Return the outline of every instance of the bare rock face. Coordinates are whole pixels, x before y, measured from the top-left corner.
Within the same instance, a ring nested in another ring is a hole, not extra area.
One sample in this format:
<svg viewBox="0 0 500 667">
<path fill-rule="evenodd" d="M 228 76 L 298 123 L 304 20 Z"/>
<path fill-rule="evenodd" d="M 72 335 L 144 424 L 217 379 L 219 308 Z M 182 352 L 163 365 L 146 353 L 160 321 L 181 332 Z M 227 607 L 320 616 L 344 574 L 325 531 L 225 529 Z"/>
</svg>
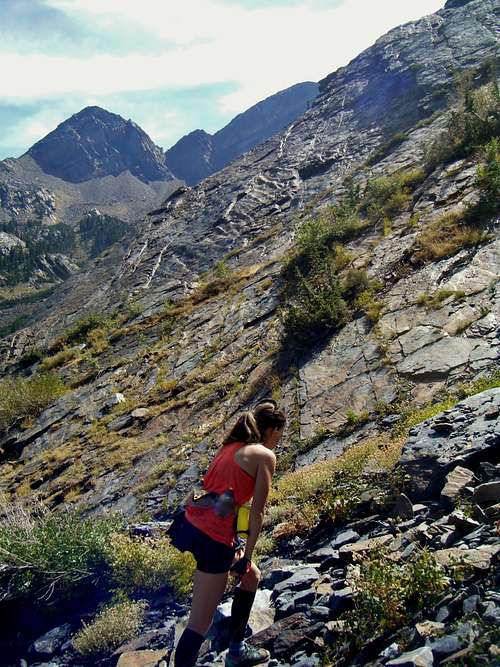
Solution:
<svg viewBox="0 0 500 667">
<path fill-rule="evenodd" d="M 117 175 L 127 169 L 144 182 L 173 178 L 165 164 L 163 154 L 160 148 L 156 146 L 141 128 L 132 122 L 98 107 L 87 107 L 59 125 L 56 129 L 34 145 L 28 152 L 45 172 L 71 182 L 80 182 L 107 175 Z"/>
<path fill-rule="evenodd" d="M 26 249 L 26 245 L 24 241 L 16 236 L 5 232 L 0 232 L 0 255 L 7 256 L 14 248 L 22 252 Z"/>
<path fill-rule="evenodd" d="M 47 222 L 55 222 L 56 203 L 54 195 L 47 188 L 34 185 L 27 185 L 21 181 L 16 179 L 3 180 L 2 175 L 10 176 L 9 161 L 0 164 L 0 222 L 16 219 L 22 221 L 33 219 Z"/>
<path fill-rule="evenodd" d="M 306 82 L 294 85 L 267 98 L 237 116 L 226 126 L 211 136 L 202 130 L 197 130 L 180 139 L 175 145 L 166 152 L 167 165 L 178 177 L 183 179 L 190 185 L 194 185 L 211 174 L 223 168 L 232 161 L 280 131 L 304 113 L 318 93 L 318 83 Z"/>
</svg>

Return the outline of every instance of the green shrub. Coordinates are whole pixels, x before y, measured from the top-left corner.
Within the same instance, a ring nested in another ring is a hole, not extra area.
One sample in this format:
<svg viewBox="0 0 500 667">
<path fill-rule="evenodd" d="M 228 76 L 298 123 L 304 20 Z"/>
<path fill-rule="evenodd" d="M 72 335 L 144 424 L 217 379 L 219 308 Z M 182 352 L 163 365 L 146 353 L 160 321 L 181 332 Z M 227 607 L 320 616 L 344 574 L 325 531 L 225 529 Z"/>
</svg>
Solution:
<svg viewBox="0 0 500 667">
<path fill-rule="evenodd" d="M 350 582 L 355 592 L 355 609 L 349 615 L 347 622 L 355 634 L 357 643 L 361 643 L 368 638 L 399 627 L 416 612 L 433 605 L 448 586 L 448 582 L 443 569 L 428 550 L 423 549 L 407 563 L 394 562 L 384 550 L 378 550 L 369 554 L 362 559 L 359 565 L 351 568 Z"/>
<path fill-rule="evenodd" d="M 308 219 L 302 224 L 297 233 L 294 250 L 284 268 L 284 276 L 289 284 L 287 288 L 293 290 L 293 285 L 298 276 L 306 276 L 320 264 L 330 257 L 335 244 L 343 243 L 355 237 L 363 228 L 355 209 L 350 202 L 344 202 L 338 205 L 326 207 L 320 211 L 316 217 Z"/>
<path fill-rule="evenodd" d="M 316 275 L 306 278 L 300 277 L 295 288 L 293 299 L 283 313 L 283 321 L 285 333 L 285 344 L 294 347 L 300 347 L 310 342 L 315 338 L 322 338 L 344 324 L 347 318 L 347 305 L 342 297 L 340 284 L 330 264 L 324 264 L 325 268 L 316 267 Z"/>
<path fill-rule="evenodd" d="M 117 519 L 83 519 L 77 515 L 67 512 L 56 515 L 40 507 L 37 512 L 31 513 L 19 505 L 2 508 L 4 517 L 0 522 L 0 565 L 7 566 L 1 577 L 1 584 L 16 597 L 40 597 L 56 599 L 70 596 L 83 587 L 96 582 L 106 571 L 106 549 L 110 535 L 118 529 L 119 523 Z"/>
<path fill-rule="evenodd" d="M 476 184 L 480 192 L 480 202 L 482 206 L 492 211 L 497 211 L 500 204 L 500 138 L 495 137 L 481 149 L 481 155 L 484 161 L 477 169 Z"/>
<path fill-rule="evenodd" d="M 180 552 L 170 545 L 169 539 L 160 539 L 154 540 L 149 538 L 133 539 L 127 535 L 116 533 L 110 540 L 108 550 L 108 560 L 111 570 L 111 578 L 118 589 L 128 594 L 138 594 L 154 592 L 169 585 L 173 588 L 177 596 L 182 598 L 187 596 L 191 589 L 194 570 L 194 562 L 190 554 Z"/>
<path fill-rule="evenodd" d="M 60 336 L 59 336 L 51 347 L 53 351 L 59 350 L 66 345 L 76 345 L 87 341 L 88 336 L 92 330 L 103 327 L 108 328 L 111 324 L 110 319 L 102 314 L 92 313 L 76 321 L 74 325 L 68 329 Z"/>
<path fill-rule="evenodd" d="M 137 602 L 125 601 L 103 609 L 90 624 L 85 624 L 73 640 L 73 644 L 78 653 L 87 656 L 96 656 L 108 654 L 125 642 L 131 639 L 138 633 L 147 608 L 146 602 L 141 601 Z"/>
<path fill-rule="evenodd" d="M 425 159 L 427 172 L 433 170 L 438 164 L 467 156 L 479 147 L 500 134 L 500 98 L 496 77 L 478 89 L 474 89 L 474 78 L 470 72 L 465 72 L 458 77 L 456 85 L 456 108 L 451 111 L 446 129 L 437 137 L 427 150 Z"/>
<path fill-rule="evenodd" d="M 411 193 L 414 188 L 425 179 L 425 173 L 420 169 L 394 174 L 389 176 L 372 179 L 367 182 L 363 198 L 361 202 L 360 209 L 367 217 L 370 222 L 376 224 L 380 223 L 385 219 L 393 219 L 407 209 L 411 201 Z"/>
<path fill-rule="evenodd" d="M 23 354 L 19 359 L 19 363 L 22 368 L 27 368 L 37 362 L 43 359 L 44 353 L 40 348 L 36 347 L 32 347 L 25 352 Z"/>
<path fill-rule="evenodd" d="M 15 423 L 27 417 L 36 417 L 46 408 L 65 392 L 65 386 L 58 375 L 51 373 L 43 373 L 28 379 L 7 379 L 0 382 L 0 431 L 7 429 Z"/>
</svg>

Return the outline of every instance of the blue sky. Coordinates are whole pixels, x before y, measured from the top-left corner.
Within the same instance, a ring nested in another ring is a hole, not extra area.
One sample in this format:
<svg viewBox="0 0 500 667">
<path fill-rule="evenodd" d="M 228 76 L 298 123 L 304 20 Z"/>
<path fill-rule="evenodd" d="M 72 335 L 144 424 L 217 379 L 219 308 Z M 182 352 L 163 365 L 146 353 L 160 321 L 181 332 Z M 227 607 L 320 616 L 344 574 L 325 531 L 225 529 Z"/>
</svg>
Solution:
<svg viewBox="0 0 500 667">
<path fill-rule="evenodd" d="M 188 131 L 199 128 L 213 133 L 238 113 L 271 94 L 300 81 L 316 81 L 350 60 L 392 27 L 435 11 L 443 6 L 443 0 L 274 0 L 69 0 L 0 0 L 0 158 L 18 156 L 69 116 L 86 106 L 96 104 L 137 122 L 160 145 L 167 148 Z"/>
</svg>

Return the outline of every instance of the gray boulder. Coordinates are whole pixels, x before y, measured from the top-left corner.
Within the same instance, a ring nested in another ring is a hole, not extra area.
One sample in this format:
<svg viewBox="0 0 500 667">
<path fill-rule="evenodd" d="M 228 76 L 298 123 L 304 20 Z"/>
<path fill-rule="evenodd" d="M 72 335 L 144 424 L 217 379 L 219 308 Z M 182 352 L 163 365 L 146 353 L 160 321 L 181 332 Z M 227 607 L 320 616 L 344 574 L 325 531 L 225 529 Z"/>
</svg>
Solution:
<svg viewBox="0 0 500 667">
<path fill-rule="evenodd" d="M 386 663 L 386 667 L 432 667 L 434 664 L 433 652 L 426 646 L 403 654 L 399 657 L 392 660 Z"/>
<path fill-rule="evenodd" d="M 500 426 L 494 421 L 484 418 L 489 410 L 500 405 L 500 388 L 495 388 L 470 397 L 459 403 L 455 407 L 427 420 L 411 430 L 398 465 L 399 469 L 409 477 L 407 491 L 413 499 L 423 499 L 431 497 L 437 497 L 443 487 L 445 478 L 457 465 L 471 464 L 495 449 L 500 442 Z M 435 428 L 436 424 L 445 424 L 451 425 L 451 431 L 442 432 L 441 427 Z"/>
<path fill-rule="evenodd" d="M 33 642 L 30 649 L 30 652 L 44 657 L 49 657 L 55 654 L 69 637 L 71 633 L 71 625 L 67 623 L 60 626 L 55 627 Z"/>
</svg>

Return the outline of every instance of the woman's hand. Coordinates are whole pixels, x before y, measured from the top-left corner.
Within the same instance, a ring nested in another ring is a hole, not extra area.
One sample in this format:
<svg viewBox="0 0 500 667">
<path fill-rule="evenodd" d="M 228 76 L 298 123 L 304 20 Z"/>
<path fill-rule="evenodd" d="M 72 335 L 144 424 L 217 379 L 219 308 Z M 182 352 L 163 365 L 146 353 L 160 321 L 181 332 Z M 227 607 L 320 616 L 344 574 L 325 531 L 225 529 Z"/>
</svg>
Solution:
<svg viewBox="0 0 500 667">
<path fill-rule="evenodd" d="M 238 582 L 250 571 L 252 563 L 250 559 L 243 555 L 234 563 L 230 569 L 230 574 L 235 577 Z"/>
<path fill-rule="evenodd" d="M 232 563 L 231 567 L 237 563 L 244 555 L 245 549 L 245 545 L 240 545 L 242 546 L 237 547 Z"/>
</svg>

